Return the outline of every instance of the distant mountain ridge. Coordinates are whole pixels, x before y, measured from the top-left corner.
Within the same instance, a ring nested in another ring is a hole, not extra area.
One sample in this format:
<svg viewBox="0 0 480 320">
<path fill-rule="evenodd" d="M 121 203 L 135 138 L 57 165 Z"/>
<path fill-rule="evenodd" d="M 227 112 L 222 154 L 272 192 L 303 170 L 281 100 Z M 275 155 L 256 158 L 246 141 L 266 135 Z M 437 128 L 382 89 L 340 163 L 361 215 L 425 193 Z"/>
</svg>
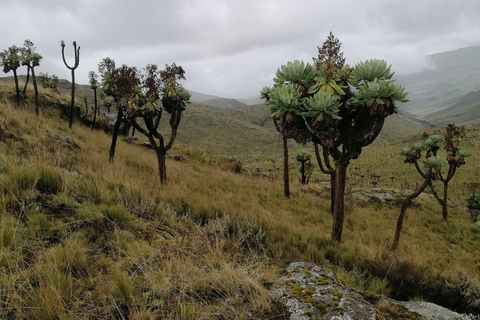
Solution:
<svg viewBox="0 0 480 320">
<path fill-rule="evenodd" d="M 234 108 L 243 106 L 248 105 L 248 103 L 244 103 L 236 99 L 232 98 L 225 98 L 217 96 L 205 94 L 193 91 L 187 89 L 191 95 L 190 102 L 200 104 L 213 107 Z"/>
</svg>

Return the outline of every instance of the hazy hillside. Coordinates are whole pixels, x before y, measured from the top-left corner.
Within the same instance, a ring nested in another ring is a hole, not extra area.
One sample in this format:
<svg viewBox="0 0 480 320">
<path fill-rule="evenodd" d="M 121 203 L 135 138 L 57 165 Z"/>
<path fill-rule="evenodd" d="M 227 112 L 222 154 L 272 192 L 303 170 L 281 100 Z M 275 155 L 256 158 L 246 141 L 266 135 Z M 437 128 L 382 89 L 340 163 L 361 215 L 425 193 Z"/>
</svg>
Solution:
<svg viewBox="0 0 480 320">
<path fill-rule="evenodd" d="M 281 160 L 282 150 L 281 140 L 278 133 L 274 127 L 268 107 L 264 104 L 251 106 L 240 104 L 233 108 L 227 107 L 221 104 L 215 107 L 196 103 L 190 103 L 184 115 L 177 135 L 179 143 L 197 146 L 212 154 L 221 154 L 236 157 L 244 162 L 245 167 L 251 170 L 257 167 L 264 168 L 271 163 L 271 159 Z M 374 144 L 380 144 L 398 139 L 407 135 L 423 130 L 426 126 L 420 122 L 399 114 L 388 117 L 385 122 L 384 128 Z M 88 85 L 77 85 L 76 101 L 82 106 L 80 113 L 84 114 L 83 99 L 85 96 L 91 108 L 93 105 L 93 91 Z M 70 93 L 70 82 L 62 79 L 59 84 L 59 91 L 64 94 L 67 101 Z M 290 146 L 292 154 L 300 149 L 310 149 L 311 145 L 305 146 L 299 145 L 291 141 Z M 162 132 L 169 135 L 168 117 L 163 117 Z M 195 93 L 196 99 L 208 99 L 212 96 Z M 2 80 L 11 84 L 11 78 L 3 78 Z M 223 102 L 228 99 L 219 98 L 215 101 Z M 101 115 L 108 110 L 101 108 Z M 115 112 L 113 108 L 110 112 Z"/>
<path fill-rule="evenodd" d="M 215 96 L 201 93 L 189 90 L 188 90 L 191 95 L 191 101 L 194 103 L 201 103 L 210 100 L 220 98 L 217 96 Z"/>
<path fill-rule="evenodd" d="M 442 111 L 452 106 L 456 105 L 455 109 L 457 114 L 469 114 L 465 117 L 479 117 L 478 113 L 471 113 L 469 106 L 462 107 L 462 99 L 470 93 L 480 90 L 480 47 L 468 47 L 449 52 L 440 53 L 429 56 L 431 63 L 431 68 L 417 74 L 401 77 L 399 77 L 398 82 L 404 85 L 409 93 L 409 102 L 400 105 L 400 109 L 416 116 L 421 119 L 437 125 L 441 125 L 449 121 L 452 117 L 452 112 L 447 112 L 444 116 Z"/>
<path fill-rule="evenodd" d="M 233 108 L 244 106 L 245 106 L 245 104 L 235 99 L 227 98 L 214 98 L 216 99 L 212 99 L 201 102 L 199 103 L 201 104 L 212 107 Z M 192 100 L 192 102 L 196 102 L 194 101 Z"/>
<path fill-rule="evenodd" d="M 459 102 L 443 110 L 433 113 L 429 117 L 429 121 L 438 125 L 449 123 L 461 123 L 480 122 L 480 90 L 478 91 L 472 92 L 463 97 Z"/>
<path fill-rule="evenodd" d="M 272 122 L 270 113 L 266 105 L 245 106 L 232 109 L 226 108 L 215 108 L 191 103 L 184 115 L 181 126 L 178 132 L 178 141 L 187 145 L 193 145 L 203 148 L 213 154 L 224 154 L 237 157 L 248 165 L 261 166 L 258 162 L 270 162 L 270 159 L 280 159 L 282 155 L 281 139 Z M 380 144 L 398 139 L 407 135 L 424 130 L 426 126 L 416 121 L 402 115 L 396 115 L 386 118 L 384 128 L 374 144 Z M 292 154 L 299 149 L 309 149 L 312 145 L 302 146 L 291 141 L 290 146 Z"/>
</svg>

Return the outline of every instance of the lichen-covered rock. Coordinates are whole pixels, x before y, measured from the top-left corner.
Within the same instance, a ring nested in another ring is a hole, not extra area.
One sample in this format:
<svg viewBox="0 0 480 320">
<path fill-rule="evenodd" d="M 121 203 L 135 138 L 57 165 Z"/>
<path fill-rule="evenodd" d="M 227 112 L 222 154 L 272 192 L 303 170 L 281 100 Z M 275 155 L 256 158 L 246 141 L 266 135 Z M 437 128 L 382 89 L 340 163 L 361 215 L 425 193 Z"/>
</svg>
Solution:
<svg viewBox="0 0 480 320">
<path fill-rule="evenodd" d="M 374 296 L 375 306 L 363 298 L 365 297 L 372 301 L 372 293 L 361 292 L 345 286 L 335 273 L 309 262 L 292 262 L 286 269 L 287 274 L 279 279 L 271 289 L 271 293 L 276 296 L 286 307 L 291 314 L 290 320 L 373 320 L 377 319 L 384 320 L 404 319 L 413 320 L 478 320 L 480 317 L 472 315 L 462 315 L 428 302 L 401 302 L 381 296 Z"/>
<path fill-rule="evenodd" d="M 350 320 L 359 319 L 366 320 L 375 320 L 375 308 L 369 303 L 363 299 L 362 295 L 349 288 L 343 286 L 334 274 L 326 269 L 307 262 L 293 262 L 287 268 L 288 275 L 280 278 L 272 289 L 272 293 L 278 296 L 292 314 L 290 319 L 295 320 L 323 319 L 336 320 Z"/>
<path fill-rule="evenodd" d="M 350 196 L 354 199 L 365 202 L 372 203 L 389 203 L 398 201 L 399 195 L 393 190 L 384 190 L 375 188 L 373 189 L 364 189 L 361 191 L 353 192 Z"/>
</svg>

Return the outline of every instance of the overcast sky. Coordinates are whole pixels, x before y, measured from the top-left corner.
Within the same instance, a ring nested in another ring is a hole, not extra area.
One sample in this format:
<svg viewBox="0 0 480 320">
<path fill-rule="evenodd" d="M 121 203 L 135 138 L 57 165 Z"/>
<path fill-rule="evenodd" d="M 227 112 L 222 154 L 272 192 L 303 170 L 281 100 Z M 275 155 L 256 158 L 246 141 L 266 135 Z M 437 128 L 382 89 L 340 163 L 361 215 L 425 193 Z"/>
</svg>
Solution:
<svg viewBox="0 0 480 320">
<path fill-rule="evenodd" d="M 148 64 L 157 64 L 161 66 L 175 62 L 186 70 L 185 87 L 191 90 L 223 97 L 246 98 L 257 97 L 262 86 L 271 85 L 273 76 L 280 65 L 295 59 L 311 62 L 317 54 L 317 47 L 323 43 L 331 30 L 341 42 L 344 55 L 350 65 L 369 58 L 386 59 L 398 74 L 415 73 L 428 66 L 426 55 L 480 44 L 480 0 L 447 1 L 443 0 L 360 0 L 315 1 L 251 0 L 231 1 L 224 0 L 186 1 L 146 0 L 129 1 L 99 0 L 1 0 L 0 49 L 5 49 L 14 44 L 20 47 L 25 39 L 30 39 L 44 58 L 37 72 L 47 72 L 69 80 L 71 75 L 62 62 L 60 40 L 66 40 L 66 60 L 72 65 L 74 61 L 72 41 L 80 45 L 80 64 L 76 72 L 77 83 L 87 83 L 88 71 L 97 71 L 98 61 L 108 56 L 116 60 L 118 66 L 123 63 L 141 68 Z"/>
</svg>

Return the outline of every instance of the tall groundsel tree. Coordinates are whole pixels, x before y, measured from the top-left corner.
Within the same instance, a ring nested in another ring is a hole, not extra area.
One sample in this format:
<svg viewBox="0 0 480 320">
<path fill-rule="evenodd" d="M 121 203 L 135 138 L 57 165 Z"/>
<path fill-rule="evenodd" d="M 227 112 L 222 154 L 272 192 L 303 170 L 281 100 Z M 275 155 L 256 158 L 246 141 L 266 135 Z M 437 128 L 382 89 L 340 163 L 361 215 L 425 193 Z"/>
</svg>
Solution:
<svg viewBox="0 0 480 320">
<path fill-rule="evenodd" d="M 126 120 L 125 115 L 128 107 L 136 93 L 134 88 L 138 88 L 140 81 L 140 74 L 136 67 L 130 67 L 125 64 L 117 68 L 114 60 L 109 57 L 105 58 L 99 63 L 98 68 L 100 74 L 102 78 L 102 88 L 105 95 L 112 98 L 117 109 L 117 117 L 114 126 L 112 136 L 112 140 L 109 153 L 109 161 L 113 163 L 116 148 L 116 144 L 122 123 L 125 125 Z"/>
<path fill-rule="evenodd" d="M 20 91 L 18 81 L 17 70 L 20 66 L 21 59 L 20 56 L 20 50 L 21 49 L 14 45 L 0 53 L 0 66 L 2 66 L 5 73 L 13 72 L 16 92 L 16 101 L 19 102 L 20 98 Z"/>
<path fill-rule="evenodd" d="M 382 129 L 387 116 L 397 113 L 396 101 L 406 101 L 407 94 L 402 86 L 395 84 L 391 68 L 385 61 L 373 59 L 358 63 L 352 68 L 345 64 L 345 59 L 340 51 L 341 43 L 331 33 L 318 52 L 318 58 L 314 58 L 314 65 L 296 60 L 281 66 L 276 73 L 273 88 L 262 88 L 262 96 L 268 97 L 267 102 L 277 128 L 283 136 L 303 144 L 313 142 L 323 148 L 323 160 L 327 163 L 333 159 L 332 178 L 332 197 L 333 221 L 331 239 L 341 243 L 344 215 L 344 199 L 347 168 L 351 161 L 359 157 L 363 148 L 374 141 Z"/>
<path fill-rule="evenodd" d="M 41 61 L 43 57 L 35 51 L 36 47 L 35 48 L 34 44 L 28 39 L 24 41 L 24 46 L 21 50 L 21 64 L 27 67 L 27 74 L 31 72 L 33 85 L 34 86 L 35 108 L 36 114 L 39 115 L 38 89 L 36 79 L 35 71 L 35 67 L 39 66 Z M 27 79 L 24 89 L 24 93 L 27 86 L 28 81 Z"/>
<path fill-rule="evenodd" d="M 186 104 L 190 99 L 190 93 L 181 87 L 178 81 L 185 79 L 185 73 L 182 67 L 174 63 L 171 65 L 166 65 L 164 70 L 159 70 L 157 65 L 147 65 L 144 69 L 144 73 L 142 80 L 141 87 L 135 89 L 136 94 L 128 105 L 128 118 L 136 130 L 140 132 L 148 138 L 153 150 L 156 152 L 158 162 L 159 174 L 161 184 L 165 184 L 167 180 L 166 165 L 166 154 L 172 147 L 176 138 L 183 111 L 186 109 Z M 166 140 L 159 130 L 160 121 L 164 112 L 169 115 L 170 137 Z"/>
<path fill-rule="evenodd" d="M 94 128 L 96 123 L 96 119 L 98 111 L 99 111 L 97 102 L 97 98 L 98 76 L 94 71 L 90 71 L 88 74 L 89 82 L 90 86 L 94 93 L 94 112 L 92 126 L 92 131 Z"/>
</svg>

